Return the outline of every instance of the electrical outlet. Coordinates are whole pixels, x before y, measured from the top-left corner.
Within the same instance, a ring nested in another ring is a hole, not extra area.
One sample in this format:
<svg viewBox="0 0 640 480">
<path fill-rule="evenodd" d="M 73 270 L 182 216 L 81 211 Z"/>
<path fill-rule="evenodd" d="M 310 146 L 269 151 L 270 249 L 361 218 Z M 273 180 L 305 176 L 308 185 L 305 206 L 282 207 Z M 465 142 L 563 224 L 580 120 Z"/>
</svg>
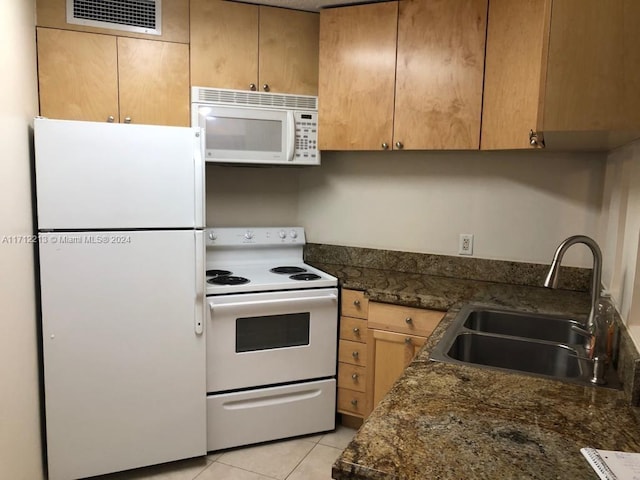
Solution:
<svg viewBox="0 0 640 480">
<path fill-rule="evenodd" d="M 473 234 L 460 234 L 459 239 L 459 255 L 473 255 Z"/>
</svg>

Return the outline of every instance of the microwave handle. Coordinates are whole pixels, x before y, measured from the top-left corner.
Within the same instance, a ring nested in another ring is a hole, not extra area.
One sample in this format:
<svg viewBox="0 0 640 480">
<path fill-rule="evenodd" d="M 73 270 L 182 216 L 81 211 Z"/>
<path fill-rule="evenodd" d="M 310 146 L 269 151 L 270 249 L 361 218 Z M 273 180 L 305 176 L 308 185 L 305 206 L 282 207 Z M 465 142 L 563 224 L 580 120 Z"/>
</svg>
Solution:
<svg viewBox="0 0 640 480">
<path fill-rule="evenodd" d="M 287 119 L 287 126 L 288 130 L 287 134 L 286 159 L 288 162 L 292 162 L 294 158 L 296 134 L 296 128 L 295 121 L 294 112 L 290 110 L 286 111 Z"/>
</svg>

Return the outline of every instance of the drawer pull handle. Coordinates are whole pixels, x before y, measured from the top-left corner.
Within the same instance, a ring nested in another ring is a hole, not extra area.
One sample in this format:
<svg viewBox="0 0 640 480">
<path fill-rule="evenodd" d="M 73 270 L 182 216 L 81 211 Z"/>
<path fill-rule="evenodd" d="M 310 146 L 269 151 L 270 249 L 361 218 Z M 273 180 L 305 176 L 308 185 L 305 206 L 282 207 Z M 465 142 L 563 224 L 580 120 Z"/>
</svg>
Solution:
<svg viewBox="0 0 640 480">
<path fill-rule="evenodd" d="M 408 324 L 412 324 L 413 321 L 411 317 L 407 317 L 405 320 L 406 323 Z"/>
<path fill-rule="evenodd" d="M 350 403 L 351 403 L 352 406 L 356 407 L 358 403 L 358 400 L 356 399 L 352 399 Z"/>
<path fill-rule="evenodd" d="M 357 382 L 359 377 L 360 376 L 356 373 L 353 373 L 352 376 L 351 376 L 353 380 Z"/>
<path fill-rule="evenodd" d="M 356 359 L 359 357 L 359 352 L 357 351 L 353 351 L 352 354 L 353 358 Z"/>
<path fill-rule="evenodd" d="M 357 307 L 360 306 L 360 300 L 357 299 L 353 301 L 353 305 Z"/>
<path fill-rule="evenodd" d="M 358 327 L 354 327 L 353 330 L 354 335 L 359 337 L 360 335 L 360 329 Z"/>
<path fill-rule="evenodd" d="M 405 340 L 405 344 L 410 344 L 412 343 L 412 339 L 410 337 L 406 337 Z"/>
</svg>

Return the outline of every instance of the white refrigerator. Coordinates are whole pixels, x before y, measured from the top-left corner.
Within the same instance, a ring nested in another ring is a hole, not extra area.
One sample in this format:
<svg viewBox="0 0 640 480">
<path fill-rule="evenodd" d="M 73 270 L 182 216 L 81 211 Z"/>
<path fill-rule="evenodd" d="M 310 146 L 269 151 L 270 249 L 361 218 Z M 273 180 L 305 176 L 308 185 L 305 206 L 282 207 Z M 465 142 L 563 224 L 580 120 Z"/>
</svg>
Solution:
<svg viewBox="0 0 640 480">
<path fill-rule="evenodd" d="M 204 168 L 198 130 L 190 128 L 36 119 L 34 125 L 36 190 L 44 379 L 47 461 L 50 480 L 71 480 L 206 454 L 206 396 L 204 316 Z"/>
</svg>

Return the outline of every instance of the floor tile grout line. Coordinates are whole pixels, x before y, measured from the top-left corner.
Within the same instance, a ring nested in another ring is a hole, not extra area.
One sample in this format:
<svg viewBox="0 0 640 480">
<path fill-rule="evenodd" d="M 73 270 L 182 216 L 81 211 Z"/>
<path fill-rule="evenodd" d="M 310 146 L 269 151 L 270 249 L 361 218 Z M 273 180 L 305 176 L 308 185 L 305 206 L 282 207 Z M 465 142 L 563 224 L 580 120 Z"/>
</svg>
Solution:
<svg viewBox="0 0 640 480">
<path fill-rule="evenodd" d="M 202 474 L 216 463 L 235 469 L 241 470 L 250 473 L 263 477 L 274 480 L 281 480 L 277 477 L 276 477 L 262 473 L 253 471 L 248 469 L 228 464 L 216 460 L 206 467 L 206 468 L 196 475 L 193 480 L 195 480 Z"/>
<path fill-rule="evenodd" d="M 303 457 L 294 467 L 287 475 L 284 480 L 285 480 L 289 479 L 291 475 L 295 472 L 298 467 L 311 453 L 319 444 L 320 443 L 315 443 L 315 444 Z"/>
</svg>

